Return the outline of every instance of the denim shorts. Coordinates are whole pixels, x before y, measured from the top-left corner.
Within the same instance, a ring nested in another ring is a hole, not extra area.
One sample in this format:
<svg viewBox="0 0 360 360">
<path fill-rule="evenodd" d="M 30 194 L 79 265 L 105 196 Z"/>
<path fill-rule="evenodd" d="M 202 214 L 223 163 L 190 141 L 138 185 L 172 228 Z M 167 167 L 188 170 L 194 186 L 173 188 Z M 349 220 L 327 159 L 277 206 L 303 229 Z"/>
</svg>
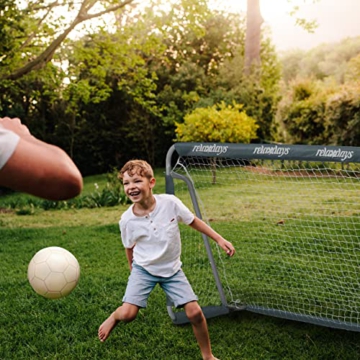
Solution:
<svg viewBox="0 0 360 360">
<path fill-rule="evenodd" d="M 135 263 L 133 263 L 131 274 L 130 274 L 125 294 L 123 298 L 123 302 L 129 303 L 137 306 L 141 308 L 146 308 L 148 298 L 151 292 L 156 285 L 159 284 L 166 294 L 167 298 L 167 305 L 179 308 L 190 302 L 199 300 L 195 294 L 187 278 L 181 269 L 171 277 L 160 277 L 152 275 L 143 268 Z"/>
</svg>

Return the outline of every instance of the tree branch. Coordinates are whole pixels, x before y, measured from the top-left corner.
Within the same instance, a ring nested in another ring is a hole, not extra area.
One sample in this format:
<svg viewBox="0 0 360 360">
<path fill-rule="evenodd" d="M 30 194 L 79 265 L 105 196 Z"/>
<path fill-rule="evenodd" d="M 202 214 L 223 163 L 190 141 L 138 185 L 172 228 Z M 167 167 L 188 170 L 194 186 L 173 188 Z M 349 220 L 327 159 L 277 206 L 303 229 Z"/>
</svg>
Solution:
<svg viewBox="0 0 360 360">
<path fill-rule="evenodd" d="M 85 0 L 82 5 L 75 19 L 64 32 L 51 42 L 51 43 L 41 54 L 31 61 L 24 66 L 10 74 L 3 77 L 5 79 L 16 80 L 29 73 L 34 70 L 40 69 L 44 67 L 48 62 L 52 60 L 54 54 L 57 49 L 62 43 L 73 29 L 79 24 L 85 21 L 104 15 L 104 14 L 113 12 L 133 2 L 135 0 L 126 0 L 116 5 L 111 6 L 104 10 L 93 14 L 89 14 L 88 11 L 95 5 L 96 1 L 94 0 Z"/>
<path fill-rule="evenodd" d="M 46 6 L 47 12 L 42 16 L 44 17 L 40 18 L 37 24 L 38 28 L 39 28 L 42 23 L 43 23 L 54 7 L 58 5 L 58 1 L 55 1 L 47 7 Z M 34 30 L 28 37 L 20 47 L 20 50 L 24 48 L 31 43 L 31 41 L 35 38 L 36 34 L 36 33 Z"/>
</svg>

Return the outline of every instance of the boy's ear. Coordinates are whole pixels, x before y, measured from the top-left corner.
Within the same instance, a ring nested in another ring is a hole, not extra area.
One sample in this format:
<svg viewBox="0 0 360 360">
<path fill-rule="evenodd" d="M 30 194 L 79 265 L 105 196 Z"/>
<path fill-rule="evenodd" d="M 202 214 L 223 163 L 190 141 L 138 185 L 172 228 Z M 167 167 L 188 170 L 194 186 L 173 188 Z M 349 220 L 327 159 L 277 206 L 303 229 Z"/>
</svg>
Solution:
<svg viewBox="0 0 360 360">
<path fill-rule="evenodd" d="M 149 182 L 150 183 L 150 187 L 151 189 L 155 186 L 156 180 L 154 177 L 152 177 Z"/>
</svg>

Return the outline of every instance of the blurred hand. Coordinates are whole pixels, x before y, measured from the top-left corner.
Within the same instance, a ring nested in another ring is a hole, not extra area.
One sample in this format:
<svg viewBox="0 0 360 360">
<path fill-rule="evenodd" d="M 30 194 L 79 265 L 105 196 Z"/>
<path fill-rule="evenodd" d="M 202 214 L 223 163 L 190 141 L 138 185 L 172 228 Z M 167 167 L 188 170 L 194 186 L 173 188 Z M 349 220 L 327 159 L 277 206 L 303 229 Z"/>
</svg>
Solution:
<svg viewBox="0 0 360 360">
<path fill-rule="evenodd" d="M 12 131 L 21 137 L 27 136 L 31 136 L 31 134 L 28 128 L 23 124 L 22 124 L 20 119 L 19 118 L 15 118 L 3 117 L 5 118 L 0 118 L 0 126 L 1 126 L 6 129 Z"/>
</svg>

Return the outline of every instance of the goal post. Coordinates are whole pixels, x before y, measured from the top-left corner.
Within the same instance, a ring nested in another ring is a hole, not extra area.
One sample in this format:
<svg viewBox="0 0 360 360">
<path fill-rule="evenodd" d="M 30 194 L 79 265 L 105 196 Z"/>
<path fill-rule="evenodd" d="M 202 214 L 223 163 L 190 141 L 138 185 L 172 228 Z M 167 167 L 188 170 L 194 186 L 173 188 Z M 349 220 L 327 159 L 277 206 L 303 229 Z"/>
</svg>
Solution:
<svg viewBox="0 0 360 360">
<path fill-rule="evenodd" d="M 210 239 L 185 226 L 181 226 L 183 248 L 182 255 L 183 268 L 198 296 L 206 317 L 216 316 L 239 310 L 245 310 L 278 317 L 360 332 L 360 147 L 257 144 L 204 143 L 176 143 L 169 150 L 166 157 L 166 192 L 177 196 L 201 218 L 233 244 L 237 252 L 231 259 Z M 188 321 L 183 313 L 168 305 L 168 312 L 173 321 L 178 324 Z"/>
</svg>

